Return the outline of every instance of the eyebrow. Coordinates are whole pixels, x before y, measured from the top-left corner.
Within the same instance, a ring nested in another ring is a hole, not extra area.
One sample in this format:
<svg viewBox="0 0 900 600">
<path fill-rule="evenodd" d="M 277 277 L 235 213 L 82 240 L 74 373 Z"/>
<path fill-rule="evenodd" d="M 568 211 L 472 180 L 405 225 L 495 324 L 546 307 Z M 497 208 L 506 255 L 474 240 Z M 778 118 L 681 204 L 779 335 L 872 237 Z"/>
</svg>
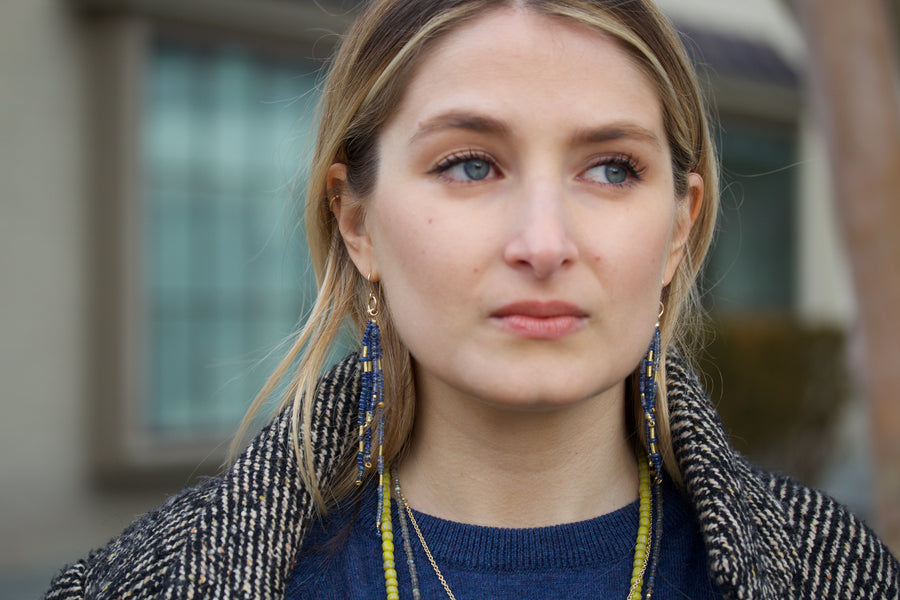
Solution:
<svg viewBox="0 0 900 600">
<path fill-rule="evenodd" d="M 507 137 L 511 136 L 510 127 L 504 122 L 492 117 L 465 112 L 454 111 L 437 115 L 422 122 L 410 139 L 411 143 L 430 134 L 445 130 L 459 129 L 473 132 Z M 648 142 L 658 148 L 662 147 L 660 139 L 653 131 L 635 123 L 625 122 L 617 122 L 597 127 L 578 129 L 572 137 L 573 145 L 585 145 L 630 138 Z"/>
<path fill-rule="evenodd" d="M 606 125 L 596 128 L 582 129 L 576 132 L 573 137 L 573 141 L 576 145 L 600 143 L 615 140 L 626 139 L 630 138 L 649 142 L 658 148 L 662 147 L 659 137 L 652 131 L 640 125 L 625 122 Z"/>
<path fill-rule="evenodd" d="M 505 137 L 510 135 L 510 129 L 504 122 L 491 117 L 464 112 L 448 112 L 436 116 L 421 123 L 409 141 L 414 142 L 420 138 L 435 132 L 450 129 L 458 129 L 470 131 L 477 133 L 491 134 Z"/>
</svg>

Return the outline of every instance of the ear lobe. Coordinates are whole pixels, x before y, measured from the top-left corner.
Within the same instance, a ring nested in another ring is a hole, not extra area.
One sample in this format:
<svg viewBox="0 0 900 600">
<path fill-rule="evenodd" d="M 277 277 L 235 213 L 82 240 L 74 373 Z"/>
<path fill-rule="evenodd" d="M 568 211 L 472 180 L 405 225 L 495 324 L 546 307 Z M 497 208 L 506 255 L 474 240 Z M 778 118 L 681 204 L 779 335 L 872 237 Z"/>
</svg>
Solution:
<svg viewBox="0 0 900 600">
<path fill-rule="evenodd" d="M 371 281 L 378 281 L 378 276 L 371 239 L 366 228 L 365 213 L 360 200 L 348 185 L 346 164 L 336 163 L 330 166 L 326 178 L 326 188 L 328 195 L 329 206 L 337 222 L 342 237 L 351 259 L 361 274 Z"/>
<path fill-rule="evenodd" d="M 704 183 L 702 177 L 696 173 L 689 173 L 688 178 L 688 190 L 685 198 L 679 201 L 676 208 L 675 219 L 672 236 L 669 247 L 669 254 L 666 265 L 663 283 L 667 286 L 674 277 L 677 268 L 683 258 L 693 225 L 700 213 L 703 199 Z"/>
</svg>

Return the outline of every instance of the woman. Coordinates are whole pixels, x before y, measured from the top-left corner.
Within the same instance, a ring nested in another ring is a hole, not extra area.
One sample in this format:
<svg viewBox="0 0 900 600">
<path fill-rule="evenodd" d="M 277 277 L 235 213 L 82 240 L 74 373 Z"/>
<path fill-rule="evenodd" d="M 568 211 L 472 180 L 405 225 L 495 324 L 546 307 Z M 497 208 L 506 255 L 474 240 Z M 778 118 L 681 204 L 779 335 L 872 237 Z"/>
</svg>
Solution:
<svg viewBox="0 0 900 600">
<path fill-rule="evenodd" d="M 317 303 L 299 340 L 259 396 L 255 408 L 287 377 L 290 383 L 283 410 L 222 476 L 180 493 L 93 555 L 60 573 L 47 598 L 191 597 L 304 598 L 423 597 L 898 598 L 898 563 L 865 526 L 834 502 L 789 480 L 755 470 L 731 449 L 716 415 L 682 357 L 696 320 L 695 278 L 711 239 L 717 204 L 717 167 L 696 79 L 675 32 L 648 0 L 377 0 L 367 6 L 339 50 L 326 83 L 306 205 L 307 232 L 320 285 Z M 364 340 L 363 351 L 338 363 L 317 383 L 327 353 L 347 316 Z"/>
</svg>

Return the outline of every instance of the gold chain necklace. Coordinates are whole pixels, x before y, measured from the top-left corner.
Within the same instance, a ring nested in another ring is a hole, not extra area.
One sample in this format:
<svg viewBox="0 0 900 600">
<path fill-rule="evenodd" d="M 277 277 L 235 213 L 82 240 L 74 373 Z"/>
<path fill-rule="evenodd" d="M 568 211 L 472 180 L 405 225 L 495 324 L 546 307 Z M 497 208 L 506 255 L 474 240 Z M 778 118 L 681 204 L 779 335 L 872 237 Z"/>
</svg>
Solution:
<svg viewBox="0 0 900 600">
<path fill-rule="evenodd" d="M 435 573 L 448 596 L 452 600 L 456 600 L 454 595 L 439 568 L 426 542 L 419 526 L 405 497 L 401 493 L 400 499 L 405 510 L 422 545 L 424 551 Z M 399 488 L 399 480 L 398 485 Z"/>
<path fill-rule="evenodd" d="M 634 556 L 631 583 L 626 600 L 640 600 L 645 577 L 651 552 L 651 540 L 650 536 L 652 507 L 650 478 L 648 461 L 639 459 L 639 524 Z M 419 596 L 418 582 L 413 561 L 403 511 L 407 515 L 415 531 L 430 564 L 450 600 L 456 600 L 454 595 L 433 556 L 411 509 L 400 487 L 399 479 L 395 476 L 393 480 L 395 490 L 403 510 L 399 511 L 404 544 L 413 585 L 413 595 L 417 600 Z M 394 564 L 394 551 L 390 504 L 390 493 L 384 494 L 381 520 L 382 542 L 386 588 L 388 600 L 399 600 L 398 584 Z M 390 474 L 385 470 L 383 485 L 390 490 Z M 652 580 L 648 586 L 646 600 L 651 597 L 653 585 Z M 658 556 L 658 546 L 653 551 L 654 563 Z M 657 519 L 660 528 L 662 519 Z"/>
</svg>

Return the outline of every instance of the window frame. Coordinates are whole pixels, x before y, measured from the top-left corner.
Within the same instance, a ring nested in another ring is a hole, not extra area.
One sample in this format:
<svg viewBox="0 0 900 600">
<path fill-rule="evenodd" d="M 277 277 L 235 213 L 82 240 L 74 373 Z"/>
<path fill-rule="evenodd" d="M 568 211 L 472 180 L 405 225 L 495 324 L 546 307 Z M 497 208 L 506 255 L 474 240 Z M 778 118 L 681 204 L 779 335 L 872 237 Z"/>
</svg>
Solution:
<svg viewBox="0 0 900 600">
<path fill-rule="evenodd" d="M 803 192 L 801 188 L 805 172 L 810 167 L 802 159 L 802 138 L 805 106 L 801 64 L 765 39 L 745 37 L 737 33 L 712 32 L 710 38 L 718 38 L 719 45 L 709 48 L 703 48 L 703 35 L 694 38 L 691 34 L 698 30 L 690 26 L 682 27 L 676 22 L 697 70 L 701 85 L 705 92 L 713 127 L 712 132 L 720 161 L 723 157 L 722 127 L 732 122 L 753 123 L 763 129 L 776 130 L 791 137 L 793 150 L 801 163 L 782 166 L 792 174 L 791 197 L 793 204 L 790 208 L 794 220 L 792 259 L 790 270 L 794 275 L 793 286 L 788 293 L 788 305 L 783 307 L 754 309 L 733 306 L 717 312 L 717 306 L 710 307 L 713 319 L 729 321 L 760 313 L 792 317 L 800 315 L 802 308 L 802 276 L 807 265 L 802 262 L 802 246 L 808 225 L 802 217 Z M 755 59 L 767 62 L 761 66 L 740 62 L 729 64 L 729 55 L 733 57 L 749 48 Z M 705 280 L 704 301 L 715 303 L 716 281 Z M 728 173 L 720 173 L 717 185 L 724 201 L 729 199 L 726 187 L 729 183 Z M 711 252 L 715 253 L 718 240 L 714 239 Z M 717 235 L 722 232 L 721 220 L 717 225 Z M 711 255 L 704 266 L 704 271 L 708 270 Z M 726 56 L 713 55 L 717 50 Z M 720 204 L 720 211 L 729 209 Z"/>
<path fill-rule="evenodd" d="M 90 477 L 97 487 L 111 489 L 158 489 L 182 487 L 186 482 L 218 472 L 228 459 L 229 438 L 201 433 L 191 439 L 168 439 L 141 427 L 140 408 L 148 401 L 149 381 L 146 371 L 147 301 L 142 252 L 143 184 L 141 138 L 145 100 L 145 79 L 155 36 L 188 36 L 203 43 L 239 42 L 263 54 L 310 63 L 325 62 L 353 14 L 334 3 L 330 13 L 316 5 L 269 0 L 162 0 L 80 0 L 75 3 L 89 39 L 91 89 L 89 123 L 90 178 L 89 237 L 91 241 L 90 298 L 88 321 L 91 342 L 84 359 L 89 374 L 88 439 Z"/>
</svg>

